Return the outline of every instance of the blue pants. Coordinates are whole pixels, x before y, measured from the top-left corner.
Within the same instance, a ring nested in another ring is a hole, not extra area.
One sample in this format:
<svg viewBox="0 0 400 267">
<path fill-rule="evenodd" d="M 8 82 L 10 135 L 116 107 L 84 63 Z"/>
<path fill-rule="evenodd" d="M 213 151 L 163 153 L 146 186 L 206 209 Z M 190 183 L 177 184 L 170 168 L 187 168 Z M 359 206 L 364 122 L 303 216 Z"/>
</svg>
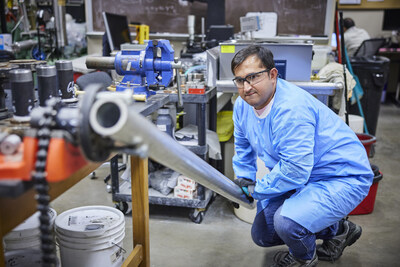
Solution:
<svg viewBox="0 0 400 267">
<path fill-rule="evenodd" d="M 284 201 L 293 193 L 288 193 L 283 196 L 271 199 L 267 207 L 262 210 L 263 211 L 258 210 L 254 220 L 251 232 L 253 241 L 258 245 L 264 247 L 268 247 L 286 244 L 289 248 L 289 250 L 294 257 L 298 259 L 308 260 L 313 258 L 316 247 L 316 239 L 330 239 L 335 236 L 338 229 L 338 222 L 328 227 L 317 233 L 313 233 L 308 230 L 294 221 L 286 217 L 279 215 Z"/>
</svg>

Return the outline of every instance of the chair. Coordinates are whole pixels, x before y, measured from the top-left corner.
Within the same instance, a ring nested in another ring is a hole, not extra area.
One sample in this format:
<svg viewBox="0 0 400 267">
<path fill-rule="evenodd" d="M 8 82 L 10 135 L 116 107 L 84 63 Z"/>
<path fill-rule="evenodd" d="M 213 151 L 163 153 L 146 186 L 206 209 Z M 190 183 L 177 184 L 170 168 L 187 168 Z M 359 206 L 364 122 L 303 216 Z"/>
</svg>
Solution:
<svg viewBox="0 0 400 267">
<path fill-rule="evenodd" d="M 384 38 L 374 38 L 372 39 L 364 40 L 355 53 L 353 57 L 368 57 L 376 55 L 381 47 L 383 47 L 386 41 L 386 39 Z"/>
<path fill-rule="evenodd" d="M 80 76 L 76 81 L 77 86 L 78 84 L 79 90 L 85 91 L 85 87 L 93 83 L 99 83 L 103 85 L 103 87 L 107 87 L 111 85 L 112 83 L 112 79 L 109 74 L 103 71 L 99 71 L 97 72 L 93 72 Z"/>
</svg>

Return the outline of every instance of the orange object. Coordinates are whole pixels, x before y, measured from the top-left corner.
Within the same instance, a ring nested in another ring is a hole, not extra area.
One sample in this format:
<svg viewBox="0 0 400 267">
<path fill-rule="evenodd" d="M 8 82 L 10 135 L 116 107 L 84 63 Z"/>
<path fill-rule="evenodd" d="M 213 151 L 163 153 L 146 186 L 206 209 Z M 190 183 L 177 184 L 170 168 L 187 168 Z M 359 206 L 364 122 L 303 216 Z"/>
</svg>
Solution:
<svg viewBox="0 0 400 267">
<path fill-rule="evenodd" d="M 188 93 L 191 94 L 205 94 L 205 88 L 188 88 Z"/>
<path fill-rule="evenodd" d="M 47 179 L 50 182 L 57 182 L 62 181 L 87 164 L 86 160 L 83 156 L 79 148 L 66 141 L 62 138 L 52 138 L 50 142 L 46 165 Z M 16 154 L 11 156 L 0 155 L 0 180 L 5 179 L 18 179 L 28 181 L 31 179 L 31 174 L 34 170 L 34 166 L 36 158 L 38 140 L 35 138 L 25 136 L 23 142 L 23 143 Z"/>
<path fill-rule="evenodd" d="M 0 154 L 0 179 L 15 179 L 15 178 L 27 181 L 31 179 L 31 173 L 36 158 L 37 144 L 37 139 L 32 137 L 24 137 L 23 142 L 20 147 L 18 151 L 15 155 L 4 155 Z"/>
</svg>

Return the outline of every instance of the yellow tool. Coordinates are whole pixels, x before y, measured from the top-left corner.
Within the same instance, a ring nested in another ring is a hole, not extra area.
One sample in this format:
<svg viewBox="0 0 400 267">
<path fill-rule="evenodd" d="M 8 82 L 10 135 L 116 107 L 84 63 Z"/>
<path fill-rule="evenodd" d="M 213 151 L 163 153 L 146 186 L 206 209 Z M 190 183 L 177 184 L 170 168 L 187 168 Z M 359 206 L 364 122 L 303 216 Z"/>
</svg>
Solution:
<svg viewBox="0 0 400 267">
<path fill-rule="evenodd" d="M 140 44 L 144 44 L 144 40 L 149 40 L 149 26 L 144 24 L 129 24 L 130 29 L 131 28 L 135 28 L 136 32 L 136 36 L 135 41 L 136 39 L 139 43 Z"/>
</svg>

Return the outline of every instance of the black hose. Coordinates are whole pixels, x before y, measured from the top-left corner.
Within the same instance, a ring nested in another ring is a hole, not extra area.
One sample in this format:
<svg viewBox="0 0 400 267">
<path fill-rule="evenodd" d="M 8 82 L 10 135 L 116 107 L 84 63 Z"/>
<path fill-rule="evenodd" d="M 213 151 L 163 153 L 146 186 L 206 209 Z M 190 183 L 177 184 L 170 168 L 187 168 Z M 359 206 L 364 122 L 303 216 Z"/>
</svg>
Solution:
<svg viewBox="0 0 400 267">
<path fill-rule="evenodd" d="M 42 261 L 42 266 L 47 267 L 55 267 L 57 263 L 57 258 L 55 252 L 55 248 L 51 224 L 51 219 L 49 215 L 49 207 L 50 197 L 48 193 L 49 188 L 46 176 L 46 166 L 48 151 L 51 135 L 51 128 L 53 125 L 55 120 L 54 115 L 54 107 L 56 103 L 55 101 L 50 101 L 46 103 L 54 103 L 53 106 L 47 105 L 43 118 L 39 121 L 39 128 L 37 132 L 38 142 L 38 148 L 36 156 L 35 170 L 32 176 L 36 191 L 37 210 L 41 213 L 39 217 L 40 222 Z"/>
<path fill-rule="evenodd" d="M 348 91 L 346 69 L 346 65 L 347 63 L 345 55 L 345 50 L 344 33 L 343 29 L 344 25 L 343 20 L 343 12 L 341 12 L 339 13 L 340 17 L 340 25 L 341 45 L 341 53 L 343 68 L 344 83 L 344 87 L 345 93 L 344 91 L 345 97 L 345 111 L 346 109 L 345 116 L 345 121 L 348 126 L 349 124 L 349 114 L 348 116 L 349 111 L 348 110 L 349 108 L 347 96 L 348 96 Z"/>
</svg>

